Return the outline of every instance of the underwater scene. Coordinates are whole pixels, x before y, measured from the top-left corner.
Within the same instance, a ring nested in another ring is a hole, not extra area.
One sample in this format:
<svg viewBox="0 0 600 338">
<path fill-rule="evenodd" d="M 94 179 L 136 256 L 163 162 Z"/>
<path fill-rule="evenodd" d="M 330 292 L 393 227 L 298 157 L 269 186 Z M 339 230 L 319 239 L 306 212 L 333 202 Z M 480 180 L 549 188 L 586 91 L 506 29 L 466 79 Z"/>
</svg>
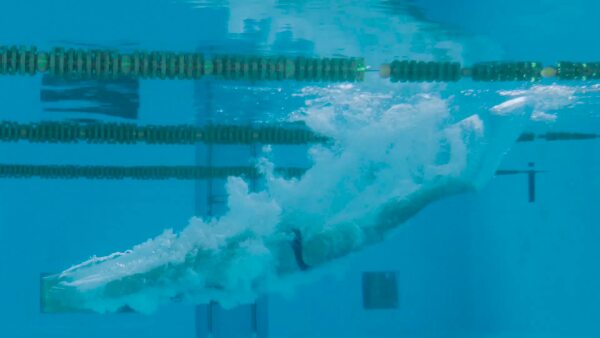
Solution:
<svg viewBox="0 0 600 338">
<path fill-rule="evenodd" d="M 160 0 L 48 1 L 5 2 L 0 18 L 0 338 L 37 338 L 167 338 L 517 338 L 600 337 L 599 213 L 600 169 L 600 45 L 595 43 L 600 3 L 589 0 L 470 1 L 464 0 Z"/>
</svg>

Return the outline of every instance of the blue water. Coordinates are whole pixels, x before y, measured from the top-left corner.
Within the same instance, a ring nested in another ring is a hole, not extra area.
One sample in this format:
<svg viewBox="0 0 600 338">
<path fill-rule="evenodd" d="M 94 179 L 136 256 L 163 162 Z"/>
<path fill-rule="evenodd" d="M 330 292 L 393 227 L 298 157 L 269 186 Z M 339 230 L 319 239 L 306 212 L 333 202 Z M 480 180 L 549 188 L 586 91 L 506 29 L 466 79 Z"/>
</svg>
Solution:
<svg viewBox="0 0 600 338">
<path fill-rule="evenodd" d="M 502 159 L 498 170 L 528 170 L 530 162 L 543 172 L 535 176 L 535 200 L 531 201 L 530 181 L 526 174 L 498 176 L 486 181 L 478 191 L 445 198 L 430 205 L 383 241 L 331 264 L 326 273 L 283 294 L 279 292 L 258 295 L 257 311 L 245 305 L 233 310 L 213 309 L 212 328 L 214 337 L 287 337 L 598 337 L 600 321 L 597 262 L 600 255 L 596 192 L 600 189 L 598 140 L 554 142 L 515 143 Z M 134 1 L 74 2 L 61 0 L 6 3 L 0 13 L 0 45 L 34 45 L 43 50 L 56 46 L 84 46 L 132 49 L 279 55 L 361 56 L 374 68 L 393 59 L 409 59 L 472 62 L 495 60 L 536 60 L 549 65 L 561 60 L 592 61 L 600 59 L 600 45 L 594 43 L 600 24 L 595 18 L 600 6 L 592 1 L 481 1 L 369 1 L 355 6 L 343 1 Z M 193 215 L 205 218 L 227 214 L 227 205 L 216 201 L 226 198 L 225 181 L 144 181 L 0 179 L 0 290 L 0 337 L 207 337 L 206 306 L 188 303 L 162 304 L 151 314 L 40 314 L 40 274 L 60 272 L 91 257 L 126 250 L 171 228 L 176 232 L 183 230 Z M 439 110 L 444 123 L 453 123 L 469 115 L 482 113 L 514 97 L 532 97 L 533 110 L 546 114 L 527 122 L 522 131 L 541 133 L 556 131 L 600 133 L 598 82 L 591 81 L 565 82 L 542 81 L 539 88 L 527 83 L 476 83 L 466 80 L 455 84 L 430 86 L 394 84 L 369 72 L 364 83 L 350 86 L 317 83 L 273 82 L 253 84 L 215 80 L 189 81 L 139 81 L 139 107 L 135 116 L 123 117 L 118 104 L 113 115 L 49 110 L 49 103 L 41 99 L 42 77 L 0 77 L 0 119 L 24 122 L 86 118 L 144 124 L 269 123 L 286 121 L 300 113 L 313 129 L 339 137 L 344 150 L 356 150 L 358 164 L 369 153 L 358 145 L 376 150 L 380 144 L 371 132 L 386 123 L 369 128 L 378 113 L 391 112 L 394 104 L 406 104 L 418 117 Z M 266 156 L 278 166 L 313 166 L 323 180 L 311 196 L 325 197 L 327 160 L 316 161 L 305 146 L 233 146 L 63 145 L 20 143 L 0 143 L 0 163 L 8 164 L 149 165 L 253 165 L 257 157 Z M 367 310 L 363 302 L 363 276 L 365 272 L 388 272 L 396 275 L 397 303 L 390 309 Z M 409 140 L 419 140 L 423 125 L 392 119 Z M 329 171 L 328 182 L 342 182 L 352 171 Z M 271 189 L 270 198 L 301 211 L 306 204 L 285 202 Z M 318 119 L 329 111 L 324 100 L 337 107 L 329 118 Z M 338 195 L 353 195 L 347 186 L 339 186 Z M 421 121 L 431 127 L 437 116 Z M 392 139 L 395 145 L 402 146 L 402 139 Z M 420 158 L 414 149 L 405 153 Z"/>
</svg>

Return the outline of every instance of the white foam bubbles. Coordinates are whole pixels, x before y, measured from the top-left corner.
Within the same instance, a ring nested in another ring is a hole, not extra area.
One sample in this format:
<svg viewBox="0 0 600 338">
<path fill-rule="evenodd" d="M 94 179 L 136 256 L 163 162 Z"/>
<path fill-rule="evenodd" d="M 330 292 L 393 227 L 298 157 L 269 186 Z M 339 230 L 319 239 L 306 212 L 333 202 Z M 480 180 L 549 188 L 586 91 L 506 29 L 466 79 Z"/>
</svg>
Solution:
<svg viewBox="0 0 600 338">
<path fill-rule="evenodd" d="M 533 111 L 557 109 L 573 103 L 573 91 L 569 87 L 547 86 L 518 91 L 505 91 L 498 94 L 508 97 L 505 102 L 474 112 L 462 112 L 430 86 L 425 94 L 419 86 L 374 87 L 345 85 L 305 88 L 301 94 L 310 104 L 292 115 L 294 120 L 302 120 L 313 130 L 332 139 L 331 143 L 313 146 L 309 151 L 313 165 L 301 179 L 286 179 L 273 174 L 274 164 L 267 159 L 260 159 L 258 167 L 266 175 L 265 190 L 251 193 L 242 178 L 227 179 L 228 211 L 222 217 L 211 219 L 192 218 L 188 226 L 178 234 L 170 230 L 125 252 L 91 260 L 67 270 L 61 274 L 62 286 L 76 289 L 85 302 L 79 306 L 102 312 L 111 312 L 125 305 L 142 312 L 152 312 L 158 305 L 174 298 L 196 302 L 217 301 L 226 306 L 250 302 L 263 292 L 290 291 L 297 284 L 311 279 L 302 275 L 282 275 L 280 269 L 282 262 L 281 247 L 290 244 L 289 228 L 299 229 L 305 237 L 325 231 L 344 233 L 330 243 L 327 249 L 340 252 L 363 244 L 362 230 L 375 225 L 383 206 L 392 201 L 405 199 L 423 188 L 430 189 L 445 181 L 438 178 L 459 180 L 477 188 L 483 186 L 494 173 L 503 155 L 522 131 Z M 457 122 L 453 121 L 451 111 L 468 116 Z M 406 95 L 410 90 L 421 93 Z"/>
</svg>

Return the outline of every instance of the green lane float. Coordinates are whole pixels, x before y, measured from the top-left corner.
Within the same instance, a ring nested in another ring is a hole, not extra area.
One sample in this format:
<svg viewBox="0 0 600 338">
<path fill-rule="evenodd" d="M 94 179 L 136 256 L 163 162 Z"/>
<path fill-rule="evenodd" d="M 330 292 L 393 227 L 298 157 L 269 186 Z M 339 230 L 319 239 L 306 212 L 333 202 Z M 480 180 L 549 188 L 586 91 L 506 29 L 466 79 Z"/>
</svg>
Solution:
<svg viewBox="0 0 600 338">
<path fill-rule="evenodd" d="M 103 143 L 114 144 L 135 144 L 139 143 L 156 144 L 194 144 L 198 143 L 215 144 L 252 144 L 256 143 L 271 144 L 298 144 L 321 143 L 328 141 L 325 137 L 317 135 L 306 128 L 279 126 L 248 126 L 226 125 L 209 125 L 200 127 L 188 125 L 169 126 L 161 125 L 153 125 L 139 126 L 134 124 L 120 123 L 96 123 L 86 124 L 71 122 L 44 122 L 24 124 L 10 121 L 2 121 L 0 125 L 0 141 L 7 142 L 27 141 L 33 143 L 76 143 L 83 142 L 93 144 Z"/>
<path fill-rule="evenodd" d="M 201 53 L 153 51 L 136 51 L 129 53 L 120 53 L 114 50 L 90 49 L 54 48 L 49 51 L 40 51 L 35 47 L 0 46 L 0 75 L 34 75 L 38 73 L 47 73 L 58 77 L 73 78 L 114 79 L 123 77 L 145 79 L 195 80 L 208 76 L 228 80 L 263 81 L 278 81 L 285 80 L 308 81 L 345 82 L 363 81 L 366 72 L 374 70 L 367 66 L 362 58 L 321 58 L 273 56 L 221 55 L 207 56 Z M 559 80 L 585 80 L 600 79 L 600 62 L 591 62 L 587 63 L 562 61 L 555 65 L 545 67 L 539 62 L 530 61 L 510 62 L 480 62 L 466 68 L 457 62 L 448 62 L 405 60 L 396 60 L 380 66 L 379 73 L 382 78 L 389 78 L 393 82 L 454 82 L 464 78 L 470 78 L 475 81 L 493 82 L 498 81 L 537 81 L 543 78 L 555 78 Z"/>
<path fill-rule="evenodd" d="M 392 82 L 451 82 L 458 81 L 461 76 L 461 67 L 459 63 L 453 62 L 432 62 L 410 61 L 393 61 L 389 66 L 389 77 Z M 388 71 L 384 71 L 384 76 Z"/>
<path fill-rule="evenodd" d="M 560 132 L 549 132 L 538 136 L 538 138 L 547 140 L 548 141 L 564 141 L 585 140 L 590 140 L 600 138 L 600 135 L 596 134 L 588 133 L 561 132 Z"/>
<path fill-rule="evenodd" d="M 477 63 L 464 73 L 464 75 L 469 75 L 475 81 L 485 81 L 489 82 L 500 81 L 538 81 L 542 76 L 542 71 L 544 68 L 540 62 L 488 62 L 484 63 Z"/>
<path fill-rule="evenodd" d="M 555 78 L 559 80 L 587 80 L 600 79 L 600 62 L 592 63 L 559 62 L 556 66 L 550 66 L 544 67 L 541 62 L 530 61 L 522 62 L 486 62 L 476 63 L 469 67 L 461 67 L 460 63 L 450 62 L 396 61 L 387 64 L 383 64 L 379 70 L 380 77 L 388 78 L 393 82 L 454 82 L 466 78 L 470 78 L 474 81 L 483 82 L 503 82 L 510 81 L 533 82 L 546 78 Z"/>
<path fill-rule="evenodd" d="M 521 175 L 519 174 L 532 174 L 545 173 L 546 171 L 530 169 L 526 170 L 497 170 L 495 174 L 498 176 Z"/>
<path fill-rule="evenodd" d="M 336 82 L 343 81 L 362 81 L 366 68 L 361 58 L 328 58 L 282 57 L 227 55 L 217 55 L 207 58 L 203 53 L 182 53 L 151 51 L 141 51 L 125 54 L 110 50 L 91 50 L 56 48 L 48 52 L 39 52 L 36 47 L 13 47 L 0 47 L 0 74 L 9 75 L 33 75 L 37 73 L 48 73 L 54 76 L 69 78 L 113 79 L 122 77 L 148 79 L 166 79 L 193 80 L 208 76 L 230 80 L 271 81 L 283 80 Z"/>
<path fill-rule="evenodd" d="M 569 141 L 588 140 L 592 140 L 600 138 L 600 134 L 589 133 L 567 132 L 549 132 L 542 134 L 537 135 L 530 132 L 525 133 L 521 134 L 517 141 L 520 142 L 532 142 L 536 140 L 540 139 L 548 141 Z"/>
<path fill-rule="evenodd" d="M 534 133 L 528 132 L 524 132 L 526 133 L 522 133 L 517 140 L 517 142 L 532 142 L 536 140 L 536 136 Z"/>
<path fill-rule="evenodd" d="M 211 144 L 303 144 L 325 143 L 330 140 L 326 137 L 316 134 L 302 125 L 294 124 L 266 125 L 260 126 L 224 125 L 209 125 L 200 127 L 189 125 L 150 125 L 140 126 L 135 124 L 121 123 L 94 123 L 58 122 L 21 123 L 10 121 L 0 121 L 0 142 L 13 142 L 26 141 L 32 143 L 78 143 L 101 144 L 177 144 L 181 145 L 202 143 Z M 600 134 L 569 132 L 551 132 L 537 135 L 530 132 L 525 132 L 518 138 L 517 142 L 530 142 L 540 139 L 551 141 L 588 140 L 600 138 Z"/>
<path fill-rule="evenodd" d="M 78 179 L 101 180 L 121 180 L 125 179 L 142 180 L 189 180 L 222 179 L 231 176 L 240 176 L 255 180 L 263 175 L 254 167 L 247 166 L 231 167 L 176 166 L 90 166 L 68 165 L 30 165 L 0 164 L 0 178 L 25 179 L 35 178 L 50 179 Z M 295 167 L 282 167 L 275 169 L 275 173 L 288 178 L 302 176 L 307 169 Z"/>
<path fill-rule="evenodd" d="M 57 77 L 74 78 L 114 79 L 123 77 L 145 79 L 195 80 L 208 76 L 224 80 L 277 81 L 285 80 L 308 81 L 344 82 L 362 81 L 366 72 L 370 70 L 362 58 L 319 58 L 275 56 L 221 55 L 206 56 L 201 53 L 194 53 L 158 51 L 136 51 L 129 53 L 120 53 L 114 50 L 100 49 L 92 49 L 54 48 L 49 51 L 40 51 L 35 47 L 0 46 L 0 75 L 34 75 L 38 73 L 47 73 Z M 388 64 L 380 65 L 379 72 L 382 78 L 389 78 L 393 82 L 454 82 L 466 77 L 478 81 L 535 81 L 545 78 L 556 78 L 560 80 L 585 80 L 600 79 L 600 62 L 572 62 L 562 61 L 554 66 L 545 67 L 539 62 L 526 61 L 518 62 L 479 62 L 470 67 L 463 67 L 457 62 L 429 62 L 410 60 L 395 60 Z"/>
<path fill-rule="evenodd" d="M 259 179 L 264 176 L 257 168 L 249 166 L 215 167 L 205 166 L 91 166 L 69 165 L 36 165 L 14 164 L 0 164 L 0 179 L 28 179 L 37 178 L 49 180 L 73 180 L 77 179 L 98 180 L 122 180 L 126 179 L 148 181 L 173 180 L 195 180 L 224 179 L 232 176 L 250 179 Z M 308 169 L 299 167 L 279 167 L 274 169 L 275 174 L 288 178 L 298 178 L 305 174 Z M 498 170 L 495 175 L 507 175 L 533 172 L 530 170 L 524 171 L 520 170 Z"/>
<path fill-rule="evenodd" d="M 600 79 L 600 62 L 592 63 L 582 63 L 566 62 L 562 61 L 564 62 L 559 62 L 556 68 L 556 75 L 559 79 L 564 80 L 583 80 Z"/>
</svg>

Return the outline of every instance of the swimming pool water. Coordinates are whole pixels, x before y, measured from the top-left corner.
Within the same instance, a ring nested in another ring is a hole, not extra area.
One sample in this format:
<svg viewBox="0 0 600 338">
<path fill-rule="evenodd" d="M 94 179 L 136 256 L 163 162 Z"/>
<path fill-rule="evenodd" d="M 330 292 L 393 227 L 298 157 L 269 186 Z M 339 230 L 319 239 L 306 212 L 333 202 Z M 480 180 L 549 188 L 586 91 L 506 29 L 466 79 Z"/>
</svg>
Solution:
<svg viewBox="0 0 600 338">
<path fill-rule="evenodd" d="M 263 157 L 263 167 L 297 167 L 312 170 L 302 184 L 290 185 L 287 181 L 235 180 L 220 178 L 196 180 L 128 180 L 0 179 L 0 266 L 3 295 L 0 307 L 0 337 L 208 337 L 317 337 L 594 337 L 598 335 L 597 244 L 598 140 L 514 142 L 497 167 L 498 173 L 481 181 L 478 191 L 444 198 L 428 206 L 381 242 L 331 264 L 305 279 L 275 285 L 270 292 L 257 294 L 257 304 L 227 310 L 190 302 L 162 303 L 149 314 L 40 314 L 40 275 L 59 272 L 90 258 L 126 250 L 171 228 L 176 233 L 183 231 L 193 215 L 204 219 L 229 214 L 232 232 L 250 229 L 260 239 L 277 221 L 279 207 L 308 229 L 341 221 L 367 221 L 383 202 L 383 197 L 404 196 L 406 176 L 413 182 L 429 181 L 428 165 L 445 162 L 437 156 L 443 142 L 452 143 L 452 125 L 475 114 L 487 129 L 489 112 L 526 101 L 529 119 L 514 121 L 498 136 L 527 133 L 539 135 L 555 132 L 599 134 L 598 81 L 474 82 L 468 79 L 453 83 L 393 83 L 373 71 L 361 83 L 264 82 L 230 81 L 208 78 L 197 81 L 144 80 L 64 84 L 46 75 L 0 77 L 0 120 L 28 123 L 40 121 L 121 122 L 140 124 L 204 126 L 208 124 L 262 125 L 300 123 L 337 141 L 331 146 L 245 144 L 152 145 L 0 143 L 0 164 L 252 167 Z M 371 1 L 353 4 L 342 1 L 132 1 L 74 2 L 61 0 L 51 2 L 33 1 L 8 3 L 0 13 L 0 45 L 33 45 L 44 51 L 56 46 L 84 48 L 114 48 L 122 51 L 151 50 L 297 57 L 363 57 L 372 71 L 394 60 L 455 61 L 468 65 L 485 61 L 537 61 L 549 66 L 559 61 L 598 61 L 599 45 L 592 43 L 599 28 L 594 16 L 599 6 L 590 0 L 521 2 Z M 140 268 L 175 259 L 171 240 L 163 253 L 155 247 L 141 254 Z M 487 136 L 466 146 L 464 155 L 504 151 L 483 147 L 497 140 Z M 257 252 L 237 266 L 251 268 L 268 266 Z M 471 168 L 458 158 L 452 167 L 436 168 L 448 176 Z M 143 293 L 139 310 L 145 310 L 151 296 Z M 234 205 L 225 203 L 231 195 L 237 196 Z M 257 197 L 244 191 L 267 191 Z M 439 152 L 451 159 L 455 151 Z"/>
</svg>

